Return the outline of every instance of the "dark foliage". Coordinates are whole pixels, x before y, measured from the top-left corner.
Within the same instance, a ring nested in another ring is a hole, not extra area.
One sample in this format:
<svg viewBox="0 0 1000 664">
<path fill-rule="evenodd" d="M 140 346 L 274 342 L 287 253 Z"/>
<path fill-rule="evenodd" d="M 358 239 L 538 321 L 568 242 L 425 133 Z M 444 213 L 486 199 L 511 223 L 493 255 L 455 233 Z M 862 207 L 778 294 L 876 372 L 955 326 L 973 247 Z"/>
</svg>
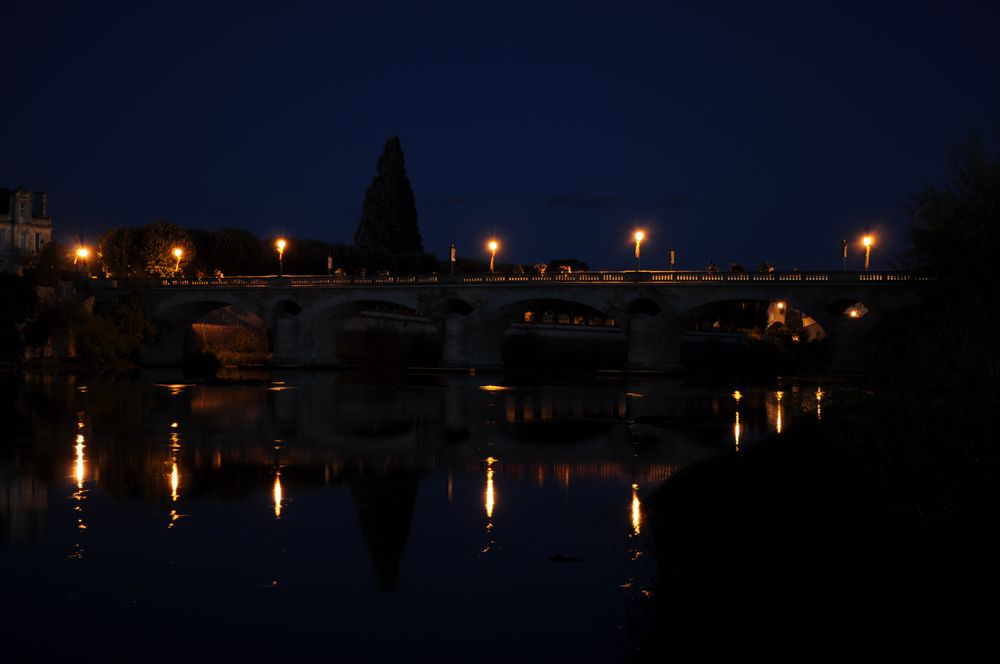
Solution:
<svg viewBox="0 0 1000 664">
<path fill-rule="evenodd" d="M 572 258 L 566 258 L 564 259 L 553 259 L 548 263 L 547 270 L 553 272 L 558 272 L 562 268 L 568 268 L 573 272 L 583 272 L 588 271 L 589 267 L 587 263 L 578 259 Z"/>
<path fill-rule="evenodd" d="M 22 355 L 23 343 L 20 328 L 34 316 L 38 301 L 34 288 L 27 278 L 8 273 L 0 273 L 0 362 L 14 362 Z"/>
<path fill-rule="evenodd" d="M 935 277 L 927 286 L 923 306 L 884 319 L 880 333 L 872 335 L 870 363 L 883 379 L 924 385 L 927 389 L 956 388 L 964 384 L 995 385 L 1000 372 L 1000 350 L 994 337 L 1000 319 L 1000 300 L 997 296 L 1000 276 L 993 264 L 1000 250 L 1000 163 L 988 154 L 978 139 L 973 137 L 955 144 L 950 153 L 950 179 L 944 187 L 925 186 L 909 207 L 912 218 L 909 250 L 906 257 L 911 269 Z"/>
<path fill-rule="evenodd" d="M 393 135 L 386 140 L 382 154 L 378 161 L 377 172 L 365 194 L 360 220 L 354 236 L 354 242 L 368 269 L 388 269 L 387 257 L 398 257 L 423 253 L 422 239 L 418 226 L 417 210 L 411 185 L 405 169 L 405 161 L 399 138 Z"/>
<path fill-rule="evenodd" d="M 197 251 L 187 232 L 169 221 L 161 220 L 145 228 L 142 233 L 141 250 L 144 272 L 150 276 L 166 277 L 185 274 L 197 255 Z M 180 248 L 183 253 L 179 262 L 173 254 L 174 248 Z"/>
<path fill-rule="evenodd" d="M 45 246 L 36 258 L 32 267 L 25 270 L 25 275 L 29 277 L 35 285 L 49 287 L 56 287 L 60 281 L 72 283 L 79 288 L 84 280 L 84 270 L 74 265 L 71 248 L 56 242 L 51 242 Z"/>
<path fill-rule="evenodd" d="M 100 274 L 106 278 L 128 278 L 140 275 L 145 272 L 142 256 L 142 229 L 130 227 L 115 227 L 104 233 L 98 241 L 97 258 Z"/>
<path fill-rule="evenodd" d="M 953 146 L 949 153 L 950 181 L 943 187 L 925 186 L 913 199 L 909 209 L 912 219 L 910 231 L 910 247 L 907 257 L 910 267 L 947 281 L 961 281 L 978 290 L 994 292 L 1000 280 L 995 264 L 1000 246 L 1000 163 L 988 154 L 978 138 L 974 136 Z"/>
</svg>

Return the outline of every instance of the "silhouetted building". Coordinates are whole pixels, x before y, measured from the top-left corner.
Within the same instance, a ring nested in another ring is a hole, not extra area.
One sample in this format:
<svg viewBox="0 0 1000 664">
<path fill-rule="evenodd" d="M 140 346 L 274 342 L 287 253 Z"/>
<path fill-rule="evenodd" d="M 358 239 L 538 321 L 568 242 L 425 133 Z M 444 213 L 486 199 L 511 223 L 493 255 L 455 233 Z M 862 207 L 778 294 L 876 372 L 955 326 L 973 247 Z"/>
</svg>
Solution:
<svg viewBox="0 0 1000 664">
<path fill-rule="evenodd" d="M 47 192 L 32 192 L 20 189 L 12 190 L 0 189 L 0 272 L 18 271 L 44 248 L 52 239 L 52 226 L 51 219 L 48 215 Z"/>
</svg>

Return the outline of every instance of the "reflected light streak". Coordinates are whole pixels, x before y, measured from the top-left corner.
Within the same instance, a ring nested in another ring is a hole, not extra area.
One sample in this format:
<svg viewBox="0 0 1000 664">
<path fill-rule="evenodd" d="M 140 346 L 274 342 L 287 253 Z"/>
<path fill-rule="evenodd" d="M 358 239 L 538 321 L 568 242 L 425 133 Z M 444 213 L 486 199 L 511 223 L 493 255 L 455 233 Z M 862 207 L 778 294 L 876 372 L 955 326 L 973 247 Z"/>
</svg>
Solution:
<svg viewBox="0 0 1000 664">
<path fill-rule="evenodd" d="M 506 390 L 510 389 L 504 386 L 492 385 L 483 385 L 478 388 L 483 391 L 492 392 L 506 391 Z"/>
<path fill-rule="evenodd" d="M 737 405 L 735 416 L 735 421 L 733 429 L 735 444 L 735 450 L 739 451 L 741 432 L 740 416 L 739 407 L 739 403 L 743 396 L 739 390 L 735 390 L 732 395 Z"/>
<path fill-rule="evenodd" d="M 816 410 L 817 420 L 821 420 L 822 414 L 822 399 L 824 395 L 822 388 L 818 386 L 815 394 L 816 398 Z"/>
<path fill-rule="evenodd" d="M 75 434 L 75 450 L 74 477 L 76 481 L 76 490 L 72 493 L 72 497 L 76 502 L 74 509 L 77 513 L 77 523 L 76 527 L 78 531 L 85 531 L 87 526 L 83 518 L 83 506 L 87 492 L 84 488 L 85 474 L 85 438 L 83 434 Z M 81 541 L 73 545 L 73 551 L 69 556 L 77 560 L 83 557 L 83 546 Z M 82 428 L 82 422 L 78 422 L 78 428 Z"/>
<path fill-rule="evenodd" d="M 492 518 L 495 503 L 495 499 L 493 477 L 494 472 L 491 465 L 496 461 L 492 456 L 487 459 L 487 482 L 485 496 L 485 508 L 488 519 Z"/>
<path fill-rule="evenodd" d="M 641 521 L 640 501 L 637 492 L 638 484 L 632 483 L 631 520 L 634 534 L 638 535 L 640 533 Z"/>
<path fill-rule="evenodd" d="M 179 486 L 179 474 L 178 467 L 176 462 L 172 462 L 172 468 L 170 476 L 171 494 L 172 501 L 177 501 L 179 496 L 178 495 L 177 490 Z"/>
<path fill-rule="evenodd" d="M 77 435 L 75 449 L 76 453 L 75 462 L 75 476 L 78 489 L 82 489 L 85 477 L 84 442 L 84 435 Z"/>
<path fill-rule="evenodd" d="M 777 434 L 781 434 L 783 429 L 782 422 L 782 415 L 783 405 L 782 407 L 783 391 L 776 391 L 777 406 L 776 429 Z"/>
<path fill-rule="evenodd" d="M 741 433 L 740 414 L 737 410 L 735 416 L 735 421 L 733 429 L 735 442 L 735 447 L 736 451 L 739 451 Z"/>
<path fill-rule="evenodd" d="M 283 495 L 282 486 L 280 480 L 280 471 L 276 473 L 273 489 L 274 509 L 275 518 L 280 518 L 281 514 Z"/>
</svg>

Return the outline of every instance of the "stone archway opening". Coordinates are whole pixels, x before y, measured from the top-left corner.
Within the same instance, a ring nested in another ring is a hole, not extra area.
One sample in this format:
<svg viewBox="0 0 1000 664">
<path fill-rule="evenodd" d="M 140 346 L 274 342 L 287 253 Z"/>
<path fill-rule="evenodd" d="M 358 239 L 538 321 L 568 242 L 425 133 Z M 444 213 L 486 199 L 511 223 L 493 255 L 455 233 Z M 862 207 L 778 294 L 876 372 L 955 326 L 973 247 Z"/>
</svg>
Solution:
<svg viewBox="0 0 1000 664">
<path fill-rule="evenodd" d="M 349 302 L 334 306 L 314 316 L 307 341 L 311 351 L 309 356 L 312 362 L 319 365 L 406 367 L 435 366 L 441 358 L 442 344 L 440 330 L 427 317 L 420 315 L 411 307 L 387 301 L 367 300 Z"/>
<path fill-rule="evenodd" d="M 202 300 L 179 304 L 161 309 L 154 316 L 158 336 L 142 349 L 141 362 L 146 365 L 182 366 L 190 376 L 213 376 L 221 366 L 266 363 L 270 359 L 267 325 L 255 312 L 241 306 L 237 302 L 221 300 Z"/>
<path fill-rule="evenodd" d="M 214 308 L 198 315 L 190 322 L 184 338 L 184 352 L 185 364 L 214 357 L 221 366 L 263 365 L 270 362 L 271 354 L 268 330 L 263 320 L 254 313 L 234 305 L 226 305 Z"/>
<path fill-rule="evenodd" d="M 687 311 L 682 315 L 683 335 L 681 345 L 681 361 L 686 370 L 694 372 L 777 375 L 806 370 L 820 370 L 829 364 L 828 332 L 814 317 L 788 300 L 734 299 L 710 302 Z"/>
<path fill-rule="evenodd" d="M 828 308 L 828 313 L 833 316 L 853 321 L 862 319 L 870 312 L 869 308 L 865 303 L 851 299 L 842 299 L 831 303 Z"/>
<path fill-rule="evenodd" d="M 502 329 L 501 360 L 507 368 L 576 370 L 619 369 L 624 368 L 626 357 L 626 337 L 618 322 L 606 313 L 584 304 L 567 300 L 549 299 L 534 299 L 512 304 L 499 313 L 496 324 Z"/>
</svg>

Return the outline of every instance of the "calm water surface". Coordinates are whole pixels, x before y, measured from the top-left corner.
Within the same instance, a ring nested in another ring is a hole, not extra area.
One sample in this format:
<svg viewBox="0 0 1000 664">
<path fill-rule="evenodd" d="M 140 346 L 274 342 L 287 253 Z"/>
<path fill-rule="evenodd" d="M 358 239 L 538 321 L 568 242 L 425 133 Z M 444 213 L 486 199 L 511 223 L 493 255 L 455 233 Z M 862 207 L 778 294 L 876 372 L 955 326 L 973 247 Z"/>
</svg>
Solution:
<svg viewBox="0 0 1000 664">
<path fill-rule="evenodd" d="M 3 428 L 0 449 L 0 566 L 8 617 L 0 629 L 13 651 L 40 657 L 62 654 L 89 659 L 122 652 L 157 661 L 180 661 L 209 650 L 256 655 L 319 654 L 328 657 L 393 657 L 422 653 L 446 659 L 575 658 L 628 661 L 643 630 L 643 606 L 655 579 L 641 501 L 679 469 L 780 431 L 795 411 L 821 415 L 822 397 L 815 389 L 688 388 L 668 379 L 589 379 L 581 383 L 523 384 L 497 376 L 437 376 L 382 379 L 371 375 L 290 373 L 225 384 L 194 385 L 167 373 L 130 381 L 87 382 L 73 377 L 37 377 L 2 388 Z"/>
</svg>

